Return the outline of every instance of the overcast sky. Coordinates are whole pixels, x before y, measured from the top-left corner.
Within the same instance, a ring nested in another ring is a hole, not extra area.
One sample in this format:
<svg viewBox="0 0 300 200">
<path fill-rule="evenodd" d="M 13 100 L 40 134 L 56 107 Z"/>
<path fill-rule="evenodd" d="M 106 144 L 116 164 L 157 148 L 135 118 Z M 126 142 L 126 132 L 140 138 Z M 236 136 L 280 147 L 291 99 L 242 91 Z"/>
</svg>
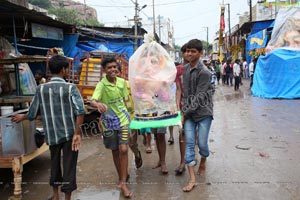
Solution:
<svg viewBox="0 0 300 200">
<path fill-rule="evenodd" d="M 216 33 L 219 29 L 220 9 L 220 4 L 223 2 L 230 5 L 230 16 L 231 28 L 238 23 L 239 15 L 249 10 L 248 0 L 171 0 L 154 0 L 154 10 L 156 18 L 159 15 L 165 19 L 169 18 L 174 29 L 175 44 L 181 45 L 191 39 L 196 38 L 206 41 L 207 33 L 207 28 L 208 26 L 209 43 L 212 43 Z M 135 6 L 134 4 L 135 0 L 85 0 L 86 4 L 96 9 L 98 16 L 98 20 L 102 23 L 110 25 L 120 24 L 125 26 L 129 24 L 133 26 L 133 22 L 128 22 L 128 19 L 132 19 L 135 14 Z M 146 19 L 153 16 L 153 0 L 137 0 L 140 8 L 144 5 L 148 5 L 138 13 L 139 14 L 145 29 L 149 32 L 153 32 L 152 22 Z M 226 6 L 225 15 L 226 32 L 228 29 L 228 6 Z M 257 0 L 252 0 L 252 5 L 256 4 Z M 80 2 L 84 3 L 84 0 L 74 0 Z"/>
</svg>

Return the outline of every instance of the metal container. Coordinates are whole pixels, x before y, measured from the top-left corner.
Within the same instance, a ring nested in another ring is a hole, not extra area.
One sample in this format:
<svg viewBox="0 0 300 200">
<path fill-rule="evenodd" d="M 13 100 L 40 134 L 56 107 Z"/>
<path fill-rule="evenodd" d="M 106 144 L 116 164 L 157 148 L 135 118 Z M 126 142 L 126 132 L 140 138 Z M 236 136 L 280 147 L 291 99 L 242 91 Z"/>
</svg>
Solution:
<svg viewBox="0 0 300 200">
<path fill-rule="evenodd" d="M 36 122 L 32 121 L 25 120 L 19 123 L 17 123 L 11 122 L 11 115 L 13 115 L 20 112 L 16 112 L 3 116 L 0 117 L 0 123 L 2 138 L 2 150 L 1 152 L 3 157 L 9 157 L 25 155 L 31 153 L 37 149 L 34 139 L 35 127 L 35 123 Z"/>
</svg>

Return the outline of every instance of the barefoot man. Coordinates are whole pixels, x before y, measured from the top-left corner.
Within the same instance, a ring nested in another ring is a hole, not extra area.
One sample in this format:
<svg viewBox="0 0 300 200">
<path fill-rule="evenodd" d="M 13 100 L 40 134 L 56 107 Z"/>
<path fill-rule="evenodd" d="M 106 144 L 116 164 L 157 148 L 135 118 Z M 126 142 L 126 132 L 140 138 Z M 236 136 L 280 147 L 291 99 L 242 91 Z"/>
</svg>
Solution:
<svg viewBox="0 0 300 200">
<path fill-rule="evenodd" d="M 199 152 L 201 158 L 200 166 L 198 170 L 198 174 L 203 174 L 205 170 L 206 159 L 209 155 L 208 140 L 208 136 L 213 116 L 213 103 L 212 99 L 213 91 L 213 87 L 211 83 L 212 73 L 202 63 L 200 59 L 203 52 L 203 47 L 201 41 L 197 39 L 192 39 L 187 44 L 186 51 L 189 63 L 184 67 L 183 80 L 183 89 L 184 104 L 182 110 L 184 114 L 184 134 L 186 143 L 185 152 L 185 161 L 188 167 L 189 175 L 189 182 L 183 189 L 184 192 L 190 192 L 196 185 L 196 179 L 194 171 L 194 167 L 197 163 L 195 156 L 195 150 L 196 138 L 198 142 Z"/>
</svg>

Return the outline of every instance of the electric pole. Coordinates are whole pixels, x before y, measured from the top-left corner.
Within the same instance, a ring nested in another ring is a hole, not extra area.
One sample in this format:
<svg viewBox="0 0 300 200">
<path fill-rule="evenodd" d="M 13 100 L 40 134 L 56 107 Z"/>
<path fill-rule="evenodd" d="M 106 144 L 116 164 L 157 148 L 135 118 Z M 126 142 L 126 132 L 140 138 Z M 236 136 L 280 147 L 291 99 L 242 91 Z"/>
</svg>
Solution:
<svg viewBox="0 0 300 200">
<path fill-rule="evenodd" d="M 249 10 L 250 14 L 249 12 L 249 20 L 251 23 L 252 19 L 252 0 L 248 0 Z"/>
<path fill-rule="evenodd" d="M 155 37 L 156 28 L 154 27 L 156 26 L 155 23 L 155 7 L 154 0 L 152 1 L 153 3 L 153 33 Z"/>
<path fill-rule="evenodd" d="M 134 50 L 136 50 L 138 45 L 137 42 L 138 44 L 137 35 L 137 25 L 139 20 L 138 17 L 139 19 L 138 14 L 138 4 L 137 0 L 135 2 L 135 9 L 134 24 L 135 28 L 134 29 L 134 37 L 135 39 Z"/>
<path fill-rule="evenodd" d="M 159 30 L 159 41 L 158 41 L 160 45 L 161 41 L 161 24 L 160 15 L 158 15 L 158 22 L 159 28 L 158 26 Z"/>
<path fill-rule="evenodd" d="M 139 17 L 139 12 L 147 6 L 146 4 L 141 7 L 143 8 L 139 8 L 138 4 L 138 0 L 135 0 L 135 2 L 131 1 L 135 4 L 135 15 L 133 21 L 134 19 L 134 37 L 135 39 L 134 50 L 136 50 L 138 46 L 138 27 L 139 21 L 142 19 L 140 18 Z"/>
<path fill-rule="evenodd" d="M 208 39 L 209 27 L 204 27 L 206 30 L 206 56 L 208 56 L 208 50 L 209 46 Z"/>
<path fill-rule="evenodd" d="M 230 4 L 229 3 L 225 4 L 228 6 L 228 20 L 229 34 L 229 47 L 231 47 L 231 32 L 230 17 Z"/>
</svg>

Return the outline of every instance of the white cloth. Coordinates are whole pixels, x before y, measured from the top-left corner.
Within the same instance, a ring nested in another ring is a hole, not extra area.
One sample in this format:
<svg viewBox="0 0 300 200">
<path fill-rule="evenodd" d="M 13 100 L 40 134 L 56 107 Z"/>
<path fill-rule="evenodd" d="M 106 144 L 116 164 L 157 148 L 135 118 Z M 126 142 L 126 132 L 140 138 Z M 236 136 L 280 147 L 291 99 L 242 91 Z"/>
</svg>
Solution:
<svg viewBox="0 0 300 200">
<path fill-rule="evenodd" d="M 252 61 L 249 66 L 249 70 L 251 76 L 252 75 L 254 74 L 254 63 Z"/>
<path fill-rule="evenodd" d="M 248 66 L 247 61 L 244 61 L 243 64 L 243 69 L 246 70 Z"/>
<path fill-rule="evenodd" d="M 240 65 L 236 63 L 234 63 L 233 68 L 234 76 L 239 76 L 240 72 Z"/>
</svg>

